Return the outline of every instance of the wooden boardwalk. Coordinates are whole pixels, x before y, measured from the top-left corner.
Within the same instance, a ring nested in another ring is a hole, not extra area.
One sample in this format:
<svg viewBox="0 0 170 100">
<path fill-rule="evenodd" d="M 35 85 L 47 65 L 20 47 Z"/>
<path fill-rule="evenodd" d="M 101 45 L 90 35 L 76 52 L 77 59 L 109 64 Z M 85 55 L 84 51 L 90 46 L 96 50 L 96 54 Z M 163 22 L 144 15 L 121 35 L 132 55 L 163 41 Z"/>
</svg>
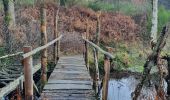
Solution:
<svg viewBox="0 0 170 100">
<path fill-rule="evenodd" d="M 88 71 L 85 65 L 85 62 L 83 56 L 79 55 L 80 56 L 74 56 L 60 57 L 60 59 L 57 65 L 51 75 L 48 81 L 43 90 L 42 96 L 40 96 L 44 99 L 51 100 L 95 100 L 95 94 L 93 89 L 92 88 L 92 80 Z"/>
</svg>

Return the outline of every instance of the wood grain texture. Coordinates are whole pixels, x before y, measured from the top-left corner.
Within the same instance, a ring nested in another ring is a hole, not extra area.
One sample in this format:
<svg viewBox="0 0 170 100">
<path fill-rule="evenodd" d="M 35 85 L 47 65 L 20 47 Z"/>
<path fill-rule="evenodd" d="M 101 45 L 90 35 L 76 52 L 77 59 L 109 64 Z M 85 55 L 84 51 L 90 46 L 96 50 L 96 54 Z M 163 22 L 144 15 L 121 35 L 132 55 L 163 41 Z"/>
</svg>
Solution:
<svg viewBox="0 0 170 100">
<path fill-rule="evenodd" d="M 57 64 L 50 77 L 48 80 L 48 82 L 45 86 L 41 95 L 41 99 L 46 100 L 46 99 L 49 100 L 95 100 L 95 93 L 92 88 L 92 83 L 93 83 L 88 71 L 85 65 L 85 62 L 83 56 L 70 56 L 68 57 L 62 57 L 59 59 L 59 63 Z"/>
</svg>

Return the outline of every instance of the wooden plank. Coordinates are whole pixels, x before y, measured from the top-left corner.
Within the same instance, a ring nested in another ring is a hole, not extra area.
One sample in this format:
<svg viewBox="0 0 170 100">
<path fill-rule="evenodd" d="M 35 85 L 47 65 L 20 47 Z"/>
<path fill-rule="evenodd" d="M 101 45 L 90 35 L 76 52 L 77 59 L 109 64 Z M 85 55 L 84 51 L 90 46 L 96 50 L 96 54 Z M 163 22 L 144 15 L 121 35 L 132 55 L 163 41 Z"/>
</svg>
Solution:
<svg viewBox="0 0 170 100">
<path fill-rule="evenodd" d="M 61 62 L 63 59 L 64 61 L 67 60 L 73 60 L 80 61 L 84 61 L 84 58 L 82 57 L 77 57 L 79 58 L 73 57 L 67 57 L 69 58 L 64 57 L 66 58 L 62 57 L 60 58 Z"/>
<path fill-rule="evenodd" d="M 66 74 L 87 74 L 89 72 L 85 71 L 60 71 L 54 70 L 53 73 L 57 73 Z"/>
<path fill-rule="evenodd" d="M 60 62 L 59 60 L 58 64 L 63 64 L 61 65 L 66 64 L 70 64 L 81 65 L 85 65 L 85 62 L 70 62 L 72 61 L 68 62 L 70 61 L 64 62 Z"/>
<path fill-rule="evenodd" d="M 47 95 L 50 97 L 86 97 L 86 98 L 92 95 L 90 94 L 82 94 L 76 93 L 72 93 L 66 92 L 68 93 L 53 93 L 47 94 L 46 92 L 46 96 Z"/>
<path fill-rule="evenodd" d="M 60 61 L 65 61 L 69 60 L 76 61 L 84 61 L 84 59 L 82 58 L 75 58 L 77 59 L 73 58 L 69 59 L 71 58 L 60 58 Z"/>
<path fill-rule="evenodd" d="M 77 80 L 79 81 L 67 80 L 50 80 L 49 79 L 48 84 L 55 84 L 53 83 L 59 84 L 63 84 L 61 83 L 66 84 L 81 84 L 92 85 L 92 82 L 90 81 L 81 81 Z"/>
<path fill-rule="evenodd" d="M 44 90 L 43 93 L 48 93 L 46 94 L 51 93 L 65 93 L 63 94 L 68 93 L 81 94 L 93 94 L 94 92 L 94 90 L 83 90 L 76 89 L 72 90 Z"/>
<path fill-rule="evenodd" d="M 69 99 L 74 98 L 74 100 L 79 100 L 83 99 L 88 100 L 95 100 L 95 98 L 94 91 L 92 90 L 51 90 L 53 91 L 49 90 L 45 90 L 47 91 L 44 91 L 42 95 L 44 98 L 48 98 L 48 100 L 53 99 L 54 100 L 58 99 L 56 100 L 71 100 Z M 62 98 L 67 98 L 65 99 Z"/>
<path fill-rule="evenodd" d="M 44 94 L 49 97 L 51 97 L 55 98 L 53 97 L 57 98 L 61 98 L 66 97 L 70 98 L 74 97 L 78 98 L 76 100 L 79 98 L 88 98 L 88 97 L 92 95 L 90 94 L 83 94 L 75 93 L 77 94 L 71 93 L 52 93 L 48 94 Z"/>
<path fill-rule="evenodd" d="M 87 67 L 85 65 L 81 64 L 66 64 L 58 63 L 58 66 L 62 66 L 62 67 L 66 66 L 70 66 L 81 67 Z M 57 66 L 56 65 L 56 67 L 57 67 Z"/>
<path fill-rule="evenodd" d="M 63 67 L 57 68 L 55 68 L 54 71 L 87 71 L 87 68 L 83 67 L 78 67 L 80 68 L 74 67 L 70 67 L 69 66 L 62 68 Z"/>
<path fill-rule="evenodd" d="M 83 58 L 83 55 L 72 55 L 70 56 L 64 56 L 61 58 Z"/>
<path fill-rule="evenodd" d="M 16 89 L 16 87 L 21 83 L 19 82 L 24 80 L 24 76 L 22 74 L 21 76 L 12 82 L 11 82 L 6 86 L 0 89 L 0 100 L 4 97 L 3 96 L 7 95 L 8 94 L 12 91 Z M 37 72 L 41 67 L 41 64 L 40 63 L 36 65 L 33 70 L 33 73 Z"/>
<path fill-rule="evenodd" d="M 95 100 L 95 97 L 85 97 L 87 98 L 83 97 L 78 97 L 80 98 L 76 97 L 51 97 L 49 96 L 45 97 L 45 95 L 43 99 L 46 100 Z"/>
<path fill-rule="evenodd" d="M 67 80 L 72 79 L 73 80 L 77 80 L 75 79 L 80 80 L 84 80 L 82 79 L 86 80 L 90 80 L 91 79 L 89 74 L 86 73 L 86 74 L 81 73 L 83 74 L 68 74 L 64 73 L 66 74 L 56 73 L 52 73 L 50 77 L 50 79 L 59 80 L 59 79 L 62 80 L 60 79 Z"/>
<path fill-rule="evenodd" d="M 65 91 L 65 89 L 69 90 L 72 89 L 70 90 L 75 89 L 83 90 L 81 89 L 86 90 L 92 89 L 92 85 L 87 85 L 81 84 L 83 85 L 79 84 L 48 84 L 47 85 L 46 84 L 44 88 L 45 90 L 49 89 L 47 90 L 60 89 L 58 90 L 64 89 Z"/>
<path fill-rule="evenodd" d="M 78 60 L 79 62 L 79 60 L 83 61 L 85 59 L 82 57 L 76 57 L 78 58 L 74 57 L 61 57 L 60 60 Z"/>
</svg>

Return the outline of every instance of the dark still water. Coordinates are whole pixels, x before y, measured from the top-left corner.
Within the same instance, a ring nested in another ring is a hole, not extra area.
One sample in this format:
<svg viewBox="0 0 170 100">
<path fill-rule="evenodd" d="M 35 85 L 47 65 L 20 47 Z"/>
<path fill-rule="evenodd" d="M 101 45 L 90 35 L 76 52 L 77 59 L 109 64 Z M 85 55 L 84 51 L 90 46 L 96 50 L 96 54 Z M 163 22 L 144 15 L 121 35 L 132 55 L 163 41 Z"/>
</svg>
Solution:
<svg viewBox="0 0 170 100">
<path fill-rule="evenodd" d="M 137 84 L 138 84 L 140 80 L 135 78 L 136 77 L 130 76 L 129 77 L 118 79 L 111 79 L 109 83 L 108 98 L 108 100 L 132 100 L 131 95 L 133 91 L 134 91 Z M 142 100 L 155 100 L 156 94 L 155 88 L 153 87 L 144 86 L 141 93 L 140 97 L 137 99 Z"/>
</svg>

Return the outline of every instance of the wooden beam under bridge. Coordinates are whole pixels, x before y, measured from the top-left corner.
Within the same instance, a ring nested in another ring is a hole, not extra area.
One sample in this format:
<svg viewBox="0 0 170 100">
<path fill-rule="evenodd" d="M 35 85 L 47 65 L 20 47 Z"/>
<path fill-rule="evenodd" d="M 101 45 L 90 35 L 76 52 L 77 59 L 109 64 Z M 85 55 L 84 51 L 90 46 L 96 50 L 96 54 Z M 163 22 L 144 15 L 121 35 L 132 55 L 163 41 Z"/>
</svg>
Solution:
<svg viewBox="0 0 170 100">
<path fill-rule="evenodd" d="M 0 100 L 2 100 L 3 97 L 7 95 L 14 90 L 15 90 L 20 83 L 20 82 L 24 81 L 24 75 L 22 75 L 15 80 L 11 82 L 6 86 L 0 89 Z M 38 63 L 38 64 L 34 66 L 33 70 L 33 74 L 35 74 L 41 67 L 41 63 Z"/>
</svg>

